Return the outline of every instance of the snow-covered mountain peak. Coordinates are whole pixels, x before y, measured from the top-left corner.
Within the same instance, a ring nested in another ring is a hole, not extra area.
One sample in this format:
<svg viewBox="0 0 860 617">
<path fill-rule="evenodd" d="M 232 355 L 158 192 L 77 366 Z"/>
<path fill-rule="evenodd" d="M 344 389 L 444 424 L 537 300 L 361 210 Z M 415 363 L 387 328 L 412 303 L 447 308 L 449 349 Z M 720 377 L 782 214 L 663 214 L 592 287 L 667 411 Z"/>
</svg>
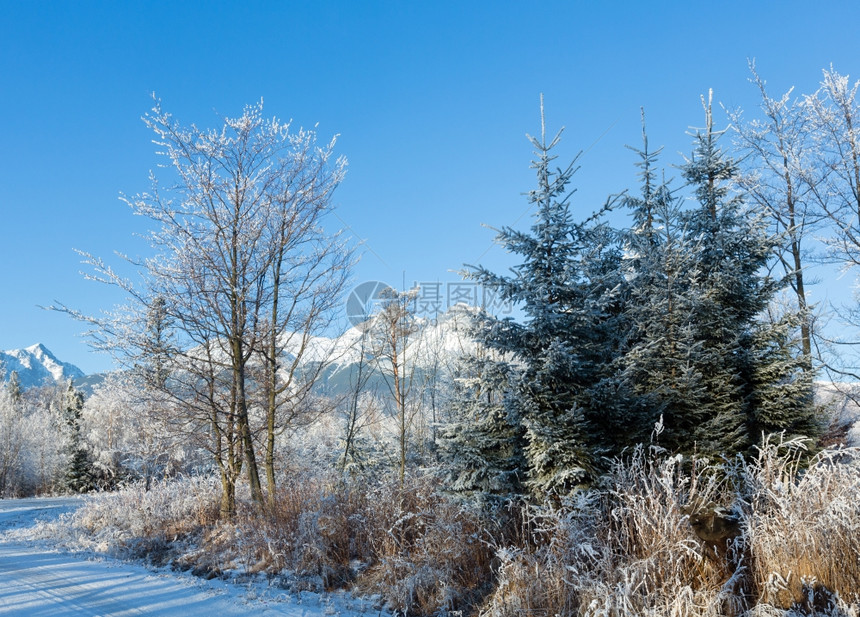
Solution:
<svg viewBox="0 0 860 617">
<path fill-rule="evenodd" d="M 77 380 L 85 377 L 85 373 L 80 369 L 72 364 L 61 361 L 43 344 L 38 343 L 23 349 L 17 349 L 6 351 L 0 351 L 0 374 L 5 382 L 13 371 L 17 372 L 20 383 L 23 388 L 27 388 L 44 384 L 46 382 L 70 379 Z"/>
</svg>

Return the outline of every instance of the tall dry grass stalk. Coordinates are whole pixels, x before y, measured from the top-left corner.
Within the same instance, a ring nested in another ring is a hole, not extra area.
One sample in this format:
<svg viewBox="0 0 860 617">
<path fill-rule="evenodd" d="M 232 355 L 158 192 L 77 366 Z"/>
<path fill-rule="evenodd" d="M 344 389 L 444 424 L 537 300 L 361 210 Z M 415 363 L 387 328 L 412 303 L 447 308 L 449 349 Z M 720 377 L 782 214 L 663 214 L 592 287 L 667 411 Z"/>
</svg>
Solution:
<svg viewBox="0 0 860 617">
<path fill-rule="evenodd" d="M 571 615 L 606 616 L 649 615 L 719 615 L 743 611 L 747 597 L 741 588 L 743 569 L 738 560 L 725 560 L 728 551 L 721 553 L 692 535 L 686 510 L 690 504 L 716 502 L 727 499 L 727 483 L 710 469 L 691 475 L 684 472 L 681 457 L 661 459 L 640 448 L 625 462 L 619 462 L 606 480 L 604 490 L 583 493 L 559 509 L 533 511 L 531 525 L 533 533 L 531 547 L 510 547 L 499 551 L 502 559 L 497 589 L 484 608 L 483 614 L 504 617 Z"/>
<path fill-rule="evenodd" d="M 414 478 L 404 487 L 389 486 L 373 496 L 376 504 L 388 503 L 392 505 L 376 512 L 376 533 L 372 535 L 373 564 L 359 583 L 359 589 L 384 594 L 392 608 L 404 613 L 426 615 L 473 608 L 491 588 L 492 581 L 490 565 L 494 553 L 489 541 L 490 525 L 478 515 L 439 495 L 435 480 Z"/>
<path fill-rule="evenodd" d="M 441 496 L 433 477 L 408 477 L 404 487 L 394 480 L 371 487 L 354 485 L 335 475 L 295 474 L 284 483 L 272 511 L 262 518 L 246 510 L 247 519 L 236 524 L 246 538 L 241 542 L 250 548 L 252 570 L 291 571 L 309 586 L 316 584 L 327 589 L 352 586 L 362 593 L 379 594 L 389 607 L 402 613 L 427 615 L 469 609 L 490 591 L 492 580 L 490 565 L 494 552 L 486 538 L 490 524 L 476 514 Z"/>
<path fill-rule="evenodd" d="M 856 607 L 860 601 L 860 450 L 854 448 L 822 452 L 803 465 L 805 453 L 800 442 L 783 443 L 765 443 L 756 460 L 743 466 L 746 525 L 745 533 L 754 583 L 760 596 L 760 602 L 783 609 L 809 602 L 809 593 L 832 596 L 832 601 L 852 604 Z"/>
</svg>

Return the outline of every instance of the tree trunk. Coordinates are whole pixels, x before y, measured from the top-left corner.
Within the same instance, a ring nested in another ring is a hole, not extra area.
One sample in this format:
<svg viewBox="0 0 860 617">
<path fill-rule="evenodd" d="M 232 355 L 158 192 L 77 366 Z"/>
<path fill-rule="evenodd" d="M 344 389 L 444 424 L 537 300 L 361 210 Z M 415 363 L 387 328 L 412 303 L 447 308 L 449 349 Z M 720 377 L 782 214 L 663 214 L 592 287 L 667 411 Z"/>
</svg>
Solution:
<svg viewBox="0 0 860 617">
<path fill-rule="evenodd" d="M 229 520 L 235 515 L 235 482 L 231 480 L 226 470 L 222 470 L 221 475 L 222 494 L 220 504 L 220 516 L 222 520 Z"/>
</svg>

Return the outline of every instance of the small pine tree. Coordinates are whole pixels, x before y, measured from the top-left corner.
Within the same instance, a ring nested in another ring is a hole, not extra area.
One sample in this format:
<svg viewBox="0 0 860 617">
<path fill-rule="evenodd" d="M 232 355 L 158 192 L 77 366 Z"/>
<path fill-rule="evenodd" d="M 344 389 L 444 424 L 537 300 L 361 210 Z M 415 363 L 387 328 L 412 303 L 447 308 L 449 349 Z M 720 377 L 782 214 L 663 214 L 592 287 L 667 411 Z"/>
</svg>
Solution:
<svg viewBox="0 0 860 617">
<path fill-rule="evenodd" d="M 439 444 L 443 478 L 449 491 L 481 507 L 491 509 L 521 493 L 525 472 L 523 430 L 519 417 L 511 417 L 511 408 L 507 400 L 513 368 L 488 350 L 480 348 L 476 353 L 463 359 L 459 368 L 451 411 L 453 419 L 443 426 L 439 436 Z"/>
<path fill-rule="evenodd" d="M 19 375 L 16 370 L 12 370 L 9 376 L 9 378 L 6 384 L 6 388 L 10 395 L 11 399 L 14 404 L 18 404 L 20 402 L 22 395 L 22 390 Z"/>
<path fill-rule="evenodd" d="M 797 334 L 802 329 L 804 311 L 800 310 L 778 320 L 762 322 L 754 333 L 753 351 L 756 369 L 753 375 L 754 394 L 751 401 L 751 417 L 749 421 L 750 438 L 760 444 L 764 436 L 776 433 L 785 433 L 785 439 L 804 437 L 816 439 L 824 429 L 815 408 L 813 374 L 809 368 L 802 337 L 798 341 Z"/>
<path fill-rule="evenodd" d="M 63 411 L 63 418 L 66 424 L 68 432 L 68 441 L 66 447 L 68 460 L 63 479 L 66 489 L 74 493 L 80 493 L 87 492 L 92 486 L 93 482 L 92 463 L 87 450 L 84 446 L 81 434 L 80 425 L 84 404 L 84 398 L 82 393 L 74 388 L 73 384 L 70 382 L 67 390 L 65 407 Z"/>
</svg>

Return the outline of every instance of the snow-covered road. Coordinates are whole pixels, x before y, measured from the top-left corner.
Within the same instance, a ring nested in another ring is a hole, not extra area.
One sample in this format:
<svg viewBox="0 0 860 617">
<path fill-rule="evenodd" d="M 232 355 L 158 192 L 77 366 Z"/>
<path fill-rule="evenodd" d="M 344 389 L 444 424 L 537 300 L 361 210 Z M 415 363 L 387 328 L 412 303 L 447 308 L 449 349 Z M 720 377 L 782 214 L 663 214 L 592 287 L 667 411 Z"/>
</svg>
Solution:
<svg viewBox="0 0 860 617">
<path fill-rule="evenodd" d="M 24 500 L 0 500 L 0 615 L 28 617 L 132 616 L 141 615 L 160 617 L 287 615 L 294 617 L 319 617 L 344 613 L 324 603 L 316 595 L 306 594 L 305 600 L 283 594 L 279 601 L 266 600 L 264 596 L 248 586 L 229 585 L 218 581 L 207 582 L 187 575 L 150 571 L 143 567 L 108 559 L 90 560 L 58 551 L 43 543 L 13 541 L 1 534 L 7 529 L 30 526 L 38 517 L 55 516 L 76 507 L 80 501 L 73 499 L 28 499 Z M 253 600 L 246 598 L 249 591 L 258 598 Z"/>
</svg>

